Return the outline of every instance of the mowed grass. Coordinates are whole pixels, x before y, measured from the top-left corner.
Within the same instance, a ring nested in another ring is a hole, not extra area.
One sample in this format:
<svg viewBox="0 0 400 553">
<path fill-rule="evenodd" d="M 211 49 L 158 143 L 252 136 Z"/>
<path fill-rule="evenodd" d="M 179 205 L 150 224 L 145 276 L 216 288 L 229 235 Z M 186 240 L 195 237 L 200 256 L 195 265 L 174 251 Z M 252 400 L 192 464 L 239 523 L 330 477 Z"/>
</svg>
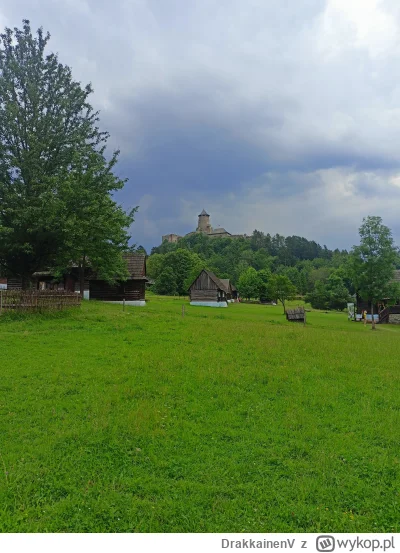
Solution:
<svg viewBox="0 0 400 553">
<path fill-rule="evenodd" d="M 183 300 L 152 297 L 146 308 L 130 308 L 85 301 L 79 311 L 43 316 L 0 318 L 0 530 L 4 532 L 322 532 L 400 532 L 400 328 L 387 325 L 372 333 L 369 327 L 347 321 L 346 313 L 309 313 L 307 326 L 286 322 L 281 307 L 235 304 L 226 309 L 191 307 Z M 182 319 L 181 306 L 186 303 L 186 315 Z"/>
</svg>

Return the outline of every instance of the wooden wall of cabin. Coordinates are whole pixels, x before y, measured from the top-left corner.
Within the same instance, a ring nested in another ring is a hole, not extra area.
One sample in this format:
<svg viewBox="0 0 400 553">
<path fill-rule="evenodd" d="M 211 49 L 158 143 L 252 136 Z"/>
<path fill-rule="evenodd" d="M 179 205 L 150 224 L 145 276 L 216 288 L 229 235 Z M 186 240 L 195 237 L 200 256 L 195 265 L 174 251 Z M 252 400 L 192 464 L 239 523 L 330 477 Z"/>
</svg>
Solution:
<svg viewBox="0 0 400 553">
<path fill-rule="evenodd" d="M 7 281 L 7 289 L 10 290 L 17 290 L 22 289 L 22 279 L 20 278 L 8 278 Z"/>
<path fill-rule="evenodd" d="M 127 301 L 136 301 L 145 300 L 145 280 L 130 280 L 112 285 L 111 285 L 104 281 L 96 280 L 89 281 L 90 299 L 109 301 L 123 301 L 124 299 Z"/>
<path fill-rule="evenodd" d="M 190 290 L 217 290 L 218 288 L 214 281 L 212 280 L 206 272 L 202 272 L 192 285 L 191 284 Z"/>
<path fill-rule="evenodd" d="M 203 290 L 193 289 L 190 290 L 190 300 L 192 301 L 207 302 L 217 302 L 219 297 L 218 290 L 218 289 L 214 288 L 216 289 L 207 289 Z"/>
<path fill-rule="evenodd" d="M 217 286 L 213 280 L 209 276 L 206 272 L 202 272 L 196 280 L 191 286 L 189 291 L 190 293 L 190 301 L 209 302 L 217 302 L 219 297 L 219 291 Z"/>
<path fill-rule="evenodd" d="M 357 302 L 357 314 L 361 314 L 363 312 L 362 311 L 366 310 L 369 315 L 371 312 L 371 302 L 358 299 Z M 378 303 L 374 303 L 374 314 L 378 314 L 379 312 L 378 307 Z"/>
</svg>

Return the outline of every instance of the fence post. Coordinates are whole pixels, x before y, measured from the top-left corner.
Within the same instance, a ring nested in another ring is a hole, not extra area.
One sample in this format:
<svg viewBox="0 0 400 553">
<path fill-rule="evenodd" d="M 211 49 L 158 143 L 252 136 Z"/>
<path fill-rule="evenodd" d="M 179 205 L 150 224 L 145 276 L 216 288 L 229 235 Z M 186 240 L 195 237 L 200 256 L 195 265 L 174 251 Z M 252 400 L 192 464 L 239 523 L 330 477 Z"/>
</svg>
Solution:
<svg viewBox="0 0 400 553">
<path fill-rule="evenodd" d="M 125 297 L 123 300 L 123 311 L 125 311 Z"/>
<path fill-rule="evenodd" d="M 3 306 L 3 290 L 0 290 L 0 315 L 2 314 Z"/>
<path fill-rule="evenodd" d="M 182 317 L 186 316 L 185 315 L 185 307 L 186 306 L 182 305 Z"/>
</svg>

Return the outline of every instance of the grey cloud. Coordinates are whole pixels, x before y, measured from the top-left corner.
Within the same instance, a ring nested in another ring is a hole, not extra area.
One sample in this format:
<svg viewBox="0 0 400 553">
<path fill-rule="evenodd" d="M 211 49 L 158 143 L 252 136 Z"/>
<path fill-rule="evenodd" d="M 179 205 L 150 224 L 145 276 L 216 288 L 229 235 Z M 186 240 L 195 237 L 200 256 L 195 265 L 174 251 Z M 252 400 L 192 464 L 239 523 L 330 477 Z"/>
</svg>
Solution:
<svg viewBox="0 0 400 553">
<path fill-rule="evenodd" d="M 105 0 L 15 0 L 11 2 L 0 1 L 0 23 L 19 26 L 22 18 L 30 18 L 34 27 L 41 25 L 52 33 L 51 48 L 59 52 L 60 60 L 72 66 L 74 75 L 84 82 L 92 81 L 95 90 L 94 105 L 101 109 L 101 123 L 112 132 L 112 146 L 121 148 L 120 172 L 130 177 L 130 184 L 120 197 L 125 204 L 144 204 L 134 226 L 135 232 L 153 245 L 163 232 L 191 230 L 192 226 L 186 212 L 204 206 L 215 213 L 228 229 L 230 221 L 241 219 L 242 231 L 249 231 L 256 226 L 272 232 L 316 233 L 310 238 L 353 242 L 359 221 L 353 219 L 374 210 L 378 196 L 382 213 L 397 228 L 391 205 L 398 200 L 400 105 L 400 9 L 394 0 L 325 0 L 299 0 L 282 4 L 281 0 L 186 0 L 122 0 L 111 4 Z M 308 218 L 297 216 L 296 204 L 314 215 Z M 324 223 L 320 217 L 329 204 Z M 292 213 L 279 218 L 276 213 Z"/>
</svg>

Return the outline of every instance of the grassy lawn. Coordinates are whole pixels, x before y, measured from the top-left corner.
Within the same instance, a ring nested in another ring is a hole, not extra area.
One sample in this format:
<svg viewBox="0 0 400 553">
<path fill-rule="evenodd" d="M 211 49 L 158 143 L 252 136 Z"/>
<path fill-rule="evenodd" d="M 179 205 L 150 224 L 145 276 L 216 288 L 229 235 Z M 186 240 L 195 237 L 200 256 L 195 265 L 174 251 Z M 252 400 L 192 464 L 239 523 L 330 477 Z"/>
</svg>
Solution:
<svg viewBox="0 0 400 553">
<path fill-rule="evenodd" d="M 400 532 L 400 328 L 384 325 L 374 332 L 360 324 L 347 322 L 346 313 L 309 313 L 307 326 L 286 322 L 281 307 L 233 304 L 227 309 L 191 307 L 184 300 L 152 298 L 145 308 L 129 308 L 86 301 L 78 312 L 14 319 L 0 318 L 0 531 L 37 532 L 220 532 L 327 531 Z M 181 316 L 181 304 L 186 303 L 186 317 Z"/>
</svg>

